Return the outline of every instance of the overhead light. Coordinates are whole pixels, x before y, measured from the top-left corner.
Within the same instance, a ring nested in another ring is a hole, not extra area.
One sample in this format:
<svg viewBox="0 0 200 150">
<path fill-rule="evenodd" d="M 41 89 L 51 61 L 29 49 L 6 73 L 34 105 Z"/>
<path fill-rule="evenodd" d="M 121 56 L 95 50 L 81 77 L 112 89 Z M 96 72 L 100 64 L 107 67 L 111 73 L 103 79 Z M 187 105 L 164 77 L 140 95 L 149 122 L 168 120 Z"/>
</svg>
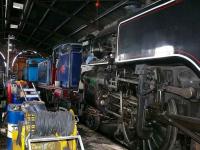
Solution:
<svg viewBox="0 0 200 150">
<path fill-rule="evenodd" d="M 12 24 L 10 24 L 10 28 L 17 29 L 18 29 L 18 25 Z"/>
<path fill-rule="evenodd" d="M 23 4 L 19 3 L 13 2 L 13 8 L 17 9 L 21 9 L 22 11 L 23 7 Z"/>
</svg>

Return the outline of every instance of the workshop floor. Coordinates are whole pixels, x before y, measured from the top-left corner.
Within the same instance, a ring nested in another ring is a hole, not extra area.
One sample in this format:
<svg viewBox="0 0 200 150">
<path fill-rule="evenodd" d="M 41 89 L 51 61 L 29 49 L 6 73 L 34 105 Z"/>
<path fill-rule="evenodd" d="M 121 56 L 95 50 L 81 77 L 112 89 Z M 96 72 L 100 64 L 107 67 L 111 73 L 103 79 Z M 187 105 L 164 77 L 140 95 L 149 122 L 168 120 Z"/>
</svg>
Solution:
<svg viewBox="0 0 200 150">
<path fill-rule="evenodd" d="M 95 132 L 96 131 L 91 130 L 83 125 L 79 125 L 79 131 L 83 141 L 84 146 L 86 150 L 127 150 L 127 149 L 118 144 L 113 142 L 112 140 L 107 138 L 107 137 L 104 136 L 99 133 Z"/>
</svg>

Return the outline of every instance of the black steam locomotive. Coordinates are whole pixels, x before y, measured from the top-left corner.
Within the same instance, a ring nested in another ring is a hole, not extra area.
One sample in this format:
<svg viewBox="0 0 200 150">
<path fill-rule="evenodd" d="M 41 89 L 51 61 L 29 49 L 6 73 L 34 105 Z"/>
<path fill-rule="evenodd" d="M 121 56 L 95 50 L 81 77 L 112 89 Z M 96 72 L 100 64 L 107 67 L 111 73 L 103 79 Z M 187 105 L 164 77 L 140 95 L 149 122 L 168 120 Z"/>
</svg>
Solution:
<svg viewBox="0 0 200 150">
<path fill-rule="evenodd" d="M 115 139 L 126 145 L 131 149 L 138 150 L 168 150 L 179 149 L 183 150 L 190 149 L 193 145 L 197 150 L 200 143 L 200 48 L 200 1 L 196 0 L 162 0 L 156 2 L 139 12 L 131 18 L 121 22 L 118 27 L 117 38 L 117 51 L 114 59 L 111 55 L 102 61 L 88 64 L 82 66 L 83 70 L 82 79 L 84 86 L 83 96 L 86 102 L 86 111 L 85 109 L 86 124 L 95 130 L 106 126 L 107 132 L 110 132 Z"/>
</svg>

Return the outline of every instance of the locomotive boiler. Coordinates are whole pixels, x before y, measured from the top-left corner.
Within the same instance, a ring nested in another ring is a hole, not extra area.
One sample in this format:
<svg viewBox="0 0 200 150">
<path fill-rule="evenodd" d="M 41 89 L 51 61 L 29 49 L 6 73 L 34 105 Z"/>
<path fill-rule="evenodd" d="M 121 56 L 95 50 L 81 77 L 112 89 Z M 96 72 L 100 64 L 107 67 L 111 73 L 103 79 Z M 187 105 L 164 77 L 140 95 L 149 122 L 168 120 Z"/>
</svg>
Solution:
<svg viewBox="0 0 200 150">
<path fill-rule="evenodd" d="M 117 49 L 114 62 L 111 56 L 109 58 L 82 66 L 82 68 L 90 68 L 82 74 L 82 80 L 84 84 L 83 96 L 86 104 L 85 111 L 86 124 L 94 130 L 100 129 L 102 125 L 110 126 L 110 131 L 115 139 L 125 145 L 134 150 L 169 150 L 178 149 L 182 150 L 195 148 L 199 150 L 200 138 L 200 52 L 199 50 L 200 44 L 200 10 L 199 8 L 200 2 L 195 0 L 171 0 L 167 1 L 163 0 L 152 4 L 136 14 L 132 17 L 120 23 L 118 27 L 117 38 Z"/>
</svg>

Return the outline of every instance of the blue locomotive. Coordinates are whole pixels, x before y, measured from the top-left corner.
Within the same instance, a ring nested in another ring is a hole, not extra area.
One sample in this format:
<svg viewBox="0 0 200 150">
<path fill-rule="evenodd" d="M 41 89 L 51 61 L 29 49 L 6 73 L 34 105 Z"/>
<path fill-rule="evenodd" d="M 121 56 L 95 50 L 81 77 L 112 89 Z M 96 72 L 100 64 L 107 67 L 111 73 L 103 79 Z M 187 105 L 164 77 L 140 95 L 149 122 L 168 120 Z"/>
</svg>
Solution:
<svg viewBox="0 0 200 150">
<path fill-rule="evenodd" d="M 24 80 L 32 82 L 37 82 L 38 80 L 38 64 L 43 61 L 44 61 L 44 58 L 29 58 L 26 62 L 26 67 L 25 67 L 23 72 L 24 76 Z"/>
<path fill-rule="evenodd" d="M 52 59 L 48 59 L 43 61 L 39 63 L 38 68 L 39 73 L 38 74 L 38 81 L 40 84 L 53 85 L 55 80 L 59 82 L 61 87 L 66 88 L 70 88 L 77 89 L 78 87 L 79 82 L 80 78 L 80 68 L 82 61 L 82 54 L 81 56 L 82 49 L 82 45 L 78 43 L 65 43 L 67 44 L 62 44 L 53 49 Z"/>
<path fill-rule="evenodd" d="M 67 88 L 72 88 L 77 89 L 78 87 L 79 82 L 80 78 L 80 68 L 82 61 L 81 52 L 82 48 L 81 44 L 77 44 L 73 43 L 74 44 L 66 44 L 62 45 L 62 50 L 64 50 L 65 51 L 60 52 L 58 60 L 57 69 L 57 80 L 61 82 L 61 86 Z"/>
<path fill-rule="evenodd" d="M 78 43 L 67 43 L 56 46 L 53 50 L 52 56 L 44 61 L 39 63 L 38 68 L 38 86 L 41 92 L 42 99 L 45 100 L 47 105 L 50 104 L 53 108 L 51 109 L 57 109 L 57 106 L 63 106 L 66 108 L 71 108 L 72 105 L 79 105 L 80 95 L 79 97 L 78 88 L 79 84 L 81 67 L 82 59 L 82 45 Z"/>
</svg>

